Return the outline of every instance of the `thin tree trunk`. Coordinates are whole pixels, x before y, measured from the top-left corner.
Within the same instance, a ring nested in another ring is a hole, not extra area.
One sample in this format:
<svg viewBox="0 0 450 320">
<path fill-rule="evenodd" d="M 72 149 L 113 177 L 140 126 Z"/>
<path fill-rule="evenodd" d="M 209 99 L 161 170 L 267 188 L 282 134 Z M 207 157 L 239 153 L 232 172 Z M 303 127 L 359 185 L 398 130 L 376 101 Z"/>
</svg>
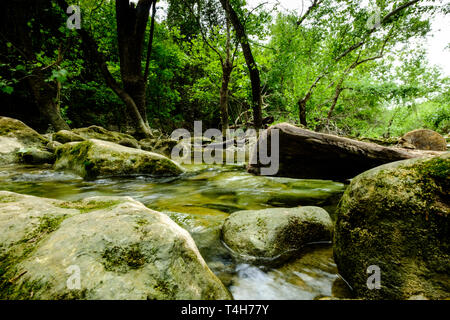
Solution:
<svg viewBox="0 0 450 320">
<path fill-rule="evenodd" d="M 336 106 L 339 99 L 340 95 L 342 92 L 343 91 L 342 86 L 343 83 L 345 78 L 346 73 L 340 80 L 337 86 L 336 85 L 335 93 L 332 100 L 332 104 L 327 115 L 327 121 L 328 123 L 332 116 L 332 114 Z"/>
<path fill-rule="evenodd" d="M 252 88 L 252 103 L 254 122 L 255 128 L 258 129 L 262 128 L 262 106 L 261 83 L 259 71 L 252 52 L 245 29 L 238 16 L 236 12 L 233 8 L 228 0 L 220 0 L 222 6 L 227 13 L 233 25 L 242 48 L 243 52 L 249 72 Z"/>
<path fill-rule="evenodd" d="M 300 124 L 306 127 L 307 127 L 306 108 L 307 103 L 310 99 L 312 94 L 311 91 L 309 91 L 304 98 L 298 101 L 299 112 L 299 116 Z"/>
<path fill-rule="evenodd" d="M 222 85 L 220 91 L 220 103 L 221 115 L 222 131 L 225 135 L 227 129 L 229 128 L 229 117 L 228 110 L 229 84 L 231 76 L 232 70 L 233 69 L 226 65 L 222 67 L 223 72 L 222 79 Z"/>
<path fill-rule="evenodd" d="M 151 137 L 150 129 L 142 117 L 136 104 L 134 100 L 117 82 L 113 77 L 110 72 L 106 63 L 105 59 L 103 55 L 98 49 L 98 47 L 95 41 L 89 33 L 86 30 L 82 29 L 78 31 L 84 43 L 88 49 L 94 57 L 95 61 L 99 68 L 104 78 L 106 83 L 116 94 L 124 103 L 127 107 L 128 111 L 131 116 L 137 127 L 138 132 L 142 135 L 146 137 Z"/>
<path fill-rule="evenodd" d="M 143 121 L 148 126 L 146 107 L 146 85 L 144 76 L 142 73 L 142 59 L 146 27 L 149 16 L 150 8 L 153 2 L 150 0 L 140 0 L 136 6 L 128 0 L 116 0 L 116 14 L 119 51 L 121 75 L 124 89 L 134 101 Z"/>
<path fill-rule="evenodd" d="M 222 84 L 220 92 L 220 101 L 222 129 L 224 136 L 229 128 L 229 115 L 228 111 L 229 91 L 229 85 L 233 68 L 233 62 L 231 56 L 231 29 L 229 16 L 226 11 L 226 30 L 227 34 L 226 47 L 226 57 L 225 61 L 222 61 Z"/>
<path fill-rule="evenodd" d="M 154 32 L 155 27 L 156 7 L 157 0 L 153 0 L 152 3 L 152 13 L 150 30 L 148 44 L 147 53 L 146 64 L 144 74 L 144 80 L 146 85 L 148 84 L 148 80 L 150 61 L 153 46 Z"/>
</svg>

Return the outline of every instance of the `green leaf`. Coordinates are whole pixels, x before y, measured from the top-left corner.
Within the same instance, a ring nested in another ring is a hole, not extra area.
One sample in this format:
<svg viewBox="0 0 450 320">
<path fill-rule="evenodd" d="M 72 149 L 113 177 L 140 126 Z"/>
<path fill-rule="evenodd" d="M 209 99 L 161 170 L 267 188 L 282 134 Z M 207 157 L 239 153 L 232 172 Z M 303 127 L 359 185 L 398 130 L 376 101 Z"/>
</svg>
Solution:
<svg viewBox="0 0 450 320">
<path fill-rule="evenodd" d="M 12 94 L 14 90 L 14 88 L 10 86 L 6 86 L 1 88 L 2 92 L 6 93 L 7 94 Z"/>
</svg>

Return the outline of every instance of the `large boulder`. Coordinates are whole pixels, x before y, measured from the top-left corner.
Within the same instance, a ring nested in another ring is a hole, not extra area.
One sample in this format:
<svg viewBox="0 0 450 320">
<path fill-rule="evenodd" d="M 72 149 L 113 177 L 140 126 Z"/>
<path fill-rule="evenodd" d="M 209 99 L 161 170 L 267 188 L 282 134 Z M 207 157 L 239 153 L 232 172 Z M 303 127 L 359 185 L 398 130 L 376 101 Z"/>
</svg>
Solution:
<svg viewBox="0 0 450 320">
<path fill-rule="evenodd" d="M 277 208 L 271 209 L 238 211 L 229 216 L 224 223 L 222 230 L 222 236 L 225 243 L 237 257 L 247 261 L 259 264 L 276 264 L 290 258 L 306 245 L 314 242 L 331 241 L 333 225 L 330 216 L 324 209 L 317 207 L 298 207 L 296 208 Z"/>
<path fill-rule="evenodd" d="M 436 132 L 428 129 L 419 129 L 407 133 L 401 138 L 399 144 L 403 146 L 412 146 L 417 149 L 423 150 L 446 151 L 447 149 L 447 144 L 446 140 L 443 136 Z"/>
<path fill-rule="evenodd" d="M 6 117 L 0 117 L 0 164 L 8 164 L 20 162 L 20 159 L 18 155 L 18 151 L 21 150 L 24 152 L 29 149 L 46 151 L 45 147 L 48 142 L 46 139 L 34 130 L 18 120 Z"/>
<path fill-rule="evenodd" d="M 359 298 L 378 299 L 405 299 L 415 296 L 422 295 L 431 299 L 445 298 L 450 296 L 450 202 L 449 198 L 450 182 L 450 153 L 437 157 L 400 161 L 375 168 L 354 178 L 344 194 L 337 210 L 337 217 L 334 240 L 334 257 L 340 273 L 353 288 Z M 367 284 L 369 275 L 367 270 L 371 266 L 379 266 L 381 273 L 381 289 L 370 290 Z"/>
<path fill-rule="evenodd" d="M 441 155 L 435 151 L 424 151 L 382 146 L 377 144 L 364 142 L 329 134 L 320 133 L 300 128 L 287 123 L 282 123 L 271 127 L 260 135 L 258 139 L 258 145 L 267 146 L 267 152 L 271 157 L 269 166 L 260 158 L 261 152 L 264 148 L 259 149 L 254 146 L 250 159 L 248 171 L 254 174 L 273 174 L 278 176 L 305 179 L 345 180 L 350 179 L 363 172 L 386 163 L 430 155 Z M 265 173 L 267 167 L 272 167 L 275 171 L 270 170 Z M 273 148 L 272 152 L 272 142 L 274 143 Z"/>
<path fill-rule="evenodd" d="M 55 169 L 69 171 L 74 173 L 86 179 L 94 179 L 100 176 L 117 176 L 124 175 L 143 174 L 159 176 L 174 176 L 183 173 L 183 169 L 175 162 L 161 155 L 137 149 L 130 148 L 106 141 L 98 140 L 94 139 L 82 142 L 65 144 L 57 148 L 56 155 Z"/>
<path fill-rule="evenodd" d="M 189 233 L 180 227 L 164 214 L 148 209 L 142 204 L 128 197 L 96 197 L 74 202 L 68 202 L 46 199 L 6 192 L 0 192 L 0 285 L 0 299 L 182 299 L 231 299 L 230 293 L 206 265 Z"/>
</svg>

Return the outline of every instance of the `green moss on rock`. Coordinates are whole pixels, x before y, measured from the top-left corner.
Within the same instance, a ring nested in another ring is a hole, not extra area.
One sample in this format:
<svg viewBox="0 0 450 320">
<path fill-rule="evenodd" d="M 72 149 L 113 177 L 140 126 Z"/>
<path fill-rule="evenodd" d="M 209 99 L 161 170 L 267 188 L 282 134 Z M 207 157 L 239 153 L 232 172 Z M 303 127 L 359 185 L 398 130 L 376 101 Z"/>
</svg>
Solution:
<svg viewBox="0 0 450 320">
<path fill-rule="evenodd" d="M 334 250 L 335 259 L 340 272 L 355 290 L 359 297 L 370 299 L 406 299 L 412 296 L 421 295 L 433 299 L 448 297 L 450 293 L 450 245 L 448 236 L 450 229 L 449 175 L 450 159 L 448 153 L 439 157 L 409 160 L 388 164 L 371 170 L 354 178 L 341 200 L 337 212 L 338 217 L 335 229 Z M 381 290 L 368 290 L 366 283 L 368 276 L 366 269 L 371 265 L 378 265 L 381 270 Z"/>
<path fill-rule="evenodd" d="M 57 159 L 55 165 L 55 169 L 71 171 L 86 179 L 94 179 L 100 176 L 115 176 L 124 175 L 145 174 L 159 176 L 172 176 L 181 174 L 184 170 L 176 163 L 164 156 L 136 149 L 125 147 L 114 143 L 97 140 L 90 140 L 84 142 L 67 144 L 62 146 L 57 149 L 56 154 Z"/>
<path fill-rule="evenodd" d="M 102 255 L 103 263 L 105 269 L 109 271 L 120 272 L 126 272 L 130 269 L 137 269 L 143 266 L 147 262 L 147 258 L 141 251 L 139 244 L 134 244 L 123 247 L 115 246 L 106 249 Z"/>
<path fill-rule="evenodd" d="M 237 257 L 246 261 L 259 264 L 279 264 L 294 256 L 310 242 L 331 241 L 333 225 L 330 216 L 324 209 L 317 207 L 299 207 L 295 208 L 279 208 L 271 209 L 238 211 L 229 216 L 225 221 L 222 230 L 222 236 L 224 241 Z"/>
<path fill-rule="evenodd" d="M 69 209 L 76 209 L 80 211 L 80 213 L 85 213 L 97 210 L 100 210 L 110 208 L 122 202 L 119 200 L 112 200 L 108 201 L 100 200 L 81 200 L 79 201 L 75 201 L 71 202 L 69 201 L 56 204 L 59 207 Z"/>
<path fill-rule="evenodd" d="M 0 198 L 8 198 L 8 202 L 0 203 L 0 293 L 0 299 L 37 299 L 41 300 L 72 299 L 232 299 L 231 295 L 220 281 L 206 265 L 189 233 L 178 226 L 164 214 L 149 209 L 142 204 L 128 197 L 95 197 L 72 203 L 4 192 L 0 191 Z M 81 288 L 73 291 L 66 286 L 70 275 L 67 271 L 70 266 L 78 266 L 81 273 Z"/>
</svg>

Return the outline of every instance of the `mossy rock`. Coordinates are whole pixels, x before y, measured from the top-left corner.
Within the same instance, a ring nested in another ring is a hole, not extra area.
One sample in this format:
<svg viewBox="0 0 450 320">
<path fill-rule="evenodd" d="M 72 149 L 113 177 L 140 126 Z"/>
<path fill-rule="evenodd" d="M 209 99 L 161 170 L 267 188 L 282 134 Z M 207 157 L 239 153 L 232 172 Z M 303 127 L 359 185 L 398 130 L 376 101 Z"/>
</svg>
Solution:
<svg viewBox="0 0 450 320">
<path fill-rule="evenodd" d="M 0 164 L 10 164 L 19 162 L 19 158 L 17 153 L 20 149 L 33 148 L 33 149 L 45 151 L 48 141 L 42 136 L 34 130 L 18 120 L 6 117 L 0 117 Z"/>
<path fill-rule="evenodd" d="M 168 156 L 170 156 L 173 148 L 179 143 L 175 140 L 169 138 L 165 138 L 159 137 L 161 138 L 148 138 L 140 140 L 139 143 L 140 147 L 144 150 L 161 154 Z"/>
<path fill-rule="evenodd" d="M 67 130 L 62 130 L 52 134 L 52 140 L 63 144 L 73 142 L 85 141 L 86 139 L 79 135 L 71 131 Z"/>
<path fill-rule="evenodd" d="M 137 149 L 130 148 L 106 141 L 92 139 L 84 142 L 74 143 L 68 143 L 57 148 L 56 155 L 55 169 L 69 171 L 74 173 L 86 179 L 94 179 L 98 177 L 143 174 L 157 176 L 177 176 L 185 171 L 175 162 L 161 155 Z"/>
<path fill-rule="evenodd" d="M 0 295 L 0 299 L 31 299 L 46 300 L 69 299 L 87 299 L 91 300 L 118 299 L 123 300 L 158 299 L 232 299 L 231 295 L 225 287 L 206 265 L 189 233 L 180 227 L 167 216 L 147 208 L 142 204 L 128 197 L 96 197 L 74 202 L 67 202 L 22 195 L 9 192 L 0 192 Z M 79 272 L 80 287 L 69 287 L 71 277 L 78 268 Z"/>
<path fill-rule="evenodd" d="M 449 197 L 450 183 L 450 153 L 441 156 L 401 161 L 377 167 L 354 178 L 344 194 L 338 206 L 334 240 L 334 257 L 340 273 L 353 288 L 358 297 L 368 299 L 407 299 L 413 296 L 422 295 L 431 299 L 450 297 L 450 244 L 449 240 L 450 224 L 450 201 Z M 381 289 L 368 290 L 367 282 L 369 275 L 366 270 L 372 265 L 378 266 L 381 271 Z"/>
<path fill-rule="evenodd" d="M 225 243 L 230 248 L 237 258 L 246 261 L 257 264 L 275 265 L 295 256 L 303 248 L 309 243 L 327 241 L 331 241 L 333 225 L 330 216 L 324 209 L 317 207 L 299 207 L 295 208 L 279 208 L 259 210 L 251 210 L 239 211 L 232 214 L 225 220 L 222 230 L 222 236 Z"/>
<path fill-rule="evenodd" d="M 419 129 L 407 133 L 401 138 L 399 144 L 407 146 L 412 146 L 417 149 L 422 150 L 445 151 L 447 150 L 447 144 L 446 140 L 443 136 L 436 132 L 432 130 L 426 129 Z"/>
<path fill-rule="evenodd" d="M 19 120 L 6 117 L 0 117 L 0 136 L 6 137 L 15 138 L 20 142 L 26 146 L 44 146 L 48 141 L 44 137 L 28 126 Z"/>
<path fill-rule="evenodd" d="M 133 136 L 126 134 L 114 131 L 110 131 L 102 127 L 98 126 L 89 126 L 91 127 L 73 129 L 72 132 L 86 139 L 95 139 L 118 143 L 125 140 L 133 140 L 133 144 L 138 144 L 136 139 Z"/>
<path fill-rule="evenodd" d="M 141 148 L 139 144 L 135 139 L 125 138 L 117 142 L 120 145 L 132 148 L 140 149 Z"/>
<path fill-rule="evenodd" d="M 19 161 L 20 163 L 36 165 L 41 164 L 53 164 L 55 161 L 55 157 L 54 153 L 44 150 L 37 149 L 33 148 L 28 148 L 26 149 L 22 149 L 18 151 L 18 155 Z"/>
</svg>

